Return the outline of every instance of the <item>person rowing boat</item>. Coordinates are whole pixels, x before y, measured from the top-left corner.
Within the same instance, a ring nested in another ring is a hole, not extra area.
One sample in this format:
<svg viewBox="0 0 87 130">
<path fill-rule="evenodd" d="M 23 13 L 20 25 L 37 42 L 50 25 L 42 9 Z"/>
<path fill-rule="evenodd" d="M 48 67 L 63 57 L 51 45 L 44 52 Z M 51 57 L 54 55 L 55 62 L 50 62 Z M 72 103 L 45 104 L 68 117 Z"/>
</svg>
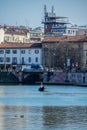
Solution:
<svg viewBox="0 0 87 130">
<path fill-rule="evenodd" d="M 39 89 L 39 91 L 44 91 L 44 89 L 45 89 L 43 84 L 42 81 Z"/>
</svg>

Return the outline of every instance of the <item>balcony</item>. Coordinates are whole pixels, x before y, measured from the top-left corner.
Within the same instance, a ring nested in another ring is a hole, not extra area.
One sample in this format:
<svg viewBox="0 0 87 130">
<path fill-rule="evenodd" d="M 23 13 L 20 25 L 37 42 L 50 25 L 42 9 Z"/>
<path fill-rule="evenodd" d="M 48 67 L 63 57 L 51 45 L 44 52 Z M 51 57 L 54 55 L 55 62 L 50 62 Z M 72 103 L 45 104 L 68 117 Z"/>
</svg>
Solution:
<svg viewBox="0 0 87 130">
<path fill-rule="evenodd" d="M 44 19 L 43 18 L 42 23 L 55 23 L 57 21 L 54 19 L 46 20 Z"/>
<path fill-rule="evenodd" d="M 43 18 L 42 23 L 57 23 L 64 24 L 68 24 L 69 23 L 68 19 L 61 19 L 57 18 L 59 19 L 53 18 L 55 19 L 44 19 Z"/>
<path fill-rule="evenodd" d="M 52 29 L 66 29 L 68 27 L 65 25 L 54 25 L 53 24 Z"/>
</svg>

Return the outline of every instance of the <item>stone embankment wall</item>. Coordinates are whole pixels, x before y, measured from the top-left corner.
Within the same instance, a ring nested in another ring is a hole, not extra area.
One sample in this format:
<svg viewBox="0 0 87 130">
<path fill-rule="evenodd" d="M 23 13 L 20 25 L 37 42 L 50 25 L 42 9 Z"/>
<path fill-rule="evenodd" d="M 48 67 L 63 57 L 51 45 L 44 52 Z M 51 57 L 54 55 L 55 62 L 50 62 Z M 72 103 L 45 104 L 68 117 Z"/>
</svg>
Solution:
<svg viewBox="0 0 87 130">
<path fill-rule="evenodd" d="M 51 82 L 57 82 L 61 83 L 66 81 L 67 80 L 72 83 L 82 83 L 87 84 L 87 73 L 72 73 L 58 72 L 53 72 L 55 73 L 51 74 L 49 80 L 48 79 L 47 73 L 44 73 L 43 80 L 44 82 L 48 82 L 46 81 Z"/>
</svg>

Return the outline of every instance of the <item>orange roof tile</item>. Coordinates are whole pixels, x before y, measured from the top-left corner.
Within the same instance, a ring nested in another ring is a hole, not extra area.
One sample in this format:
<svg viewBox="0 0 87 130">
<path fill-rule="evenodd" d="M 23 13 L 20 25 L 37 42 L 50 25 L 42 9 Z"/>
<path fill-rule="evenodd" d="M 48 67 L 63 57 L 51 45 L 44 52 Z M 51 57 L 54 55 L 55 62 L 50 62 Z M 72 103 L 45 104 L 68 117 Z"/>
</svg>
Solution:
<svg viewBox="0 0 87 130">
<path fill-rule="evenodd" d="M 0 49 L 10 48 L 14 49 L 12 48 L 41 48 L 42 46 L 42 44 L 40 43 L 1 43 L 0 45 Z"/>
<path fill-rule="evenodd" d="M 48 36 L 44 37 L 43 41 L 41 42 L 72 42 L 83 41 L 87 41 L 87 36 L 84 36 L 81 35 L 77 36 Z"/>
</svg>

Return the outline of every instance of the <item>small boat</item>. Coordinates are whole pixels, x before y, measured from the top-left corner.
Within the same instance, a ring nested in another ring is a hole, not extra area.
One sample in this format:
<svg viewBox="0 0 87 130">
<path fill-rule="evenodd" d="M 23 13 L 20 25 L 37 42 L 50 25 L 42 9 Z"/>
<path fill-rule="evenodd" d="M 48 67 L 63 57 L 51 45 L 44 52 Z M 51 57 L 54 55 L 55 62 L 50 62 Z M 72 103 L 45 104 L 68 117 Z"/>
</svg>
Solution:
<svg viewBox="0 0 87 130">
<path fill-rule="evenodd" d="M 37 90 L 41 91 L 45 91 L 43 90 L 45 89 L 43 83 L 41 81 L 41 85 L 39 89 Z"/>
<path fill-rule="evenodd" d="M 40 86 L 39 91 L 44 91 L 44 87 L 41 88 Z"/>
</svg>

